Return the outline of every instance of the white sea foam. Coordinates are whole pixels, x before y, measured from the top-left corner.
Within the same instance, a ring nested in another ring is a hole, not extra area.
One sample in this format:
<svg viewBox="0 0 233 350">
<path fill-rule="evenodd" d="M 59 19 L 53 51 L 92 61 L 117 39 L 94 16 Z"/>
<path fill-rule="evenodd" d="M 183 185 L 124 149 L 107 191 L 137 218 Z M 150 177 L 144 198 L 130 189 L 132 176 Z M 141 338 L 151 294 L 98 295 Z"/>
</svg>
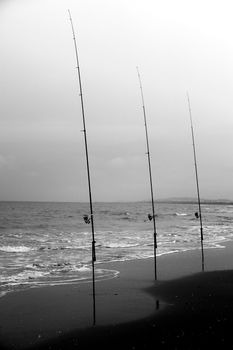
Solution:
<svg viewBox="0 0 233 350">
<path fill-rule="evenodd" d="M 126 248 L 135 247 L 139 245 L 137 242 L 137 244 L 129 243 L 120 243 L 112 242 L 114 243 L 109 243 L 104 246 L 107 248 Z"/>
<path fill-rule="evenodd" d="M 33 271 L 24 271 L 13 275 L 5 276 L 0 276 L 0 283 L 4 283 L 8 282 L 15 283 L 19 282 L 20 283 L 26 282 L 26 281 L 35 279 L 43 277 L 47 275 L 48 273 L 49 272 Z"/>
<path fill-rule="evenodd" d="M 81 267 L 79 270 L 80 273 L 69 274 L 68 276 L 64 277 L 64 276 L 48 274 L 44 273 L 34 273 L 30 272 L 26 273 L 24 272 L 16 275 L 10 276 L 0 276 L 0 283 L 2 283 L 2 287 L 0 291 L 0 297 L 3 297 L 10 292 L 25 289 L 39 287 L 54 286 L 63 285 L 67 285 L 79 283 L 88 283 L 92 281 L 92 269 L 87 267 Z M 105 269 L 101 269 L 95 268 L 95 274 L 96 282 L 116 278 L 120 272 L 116 270 Z"/>
<path fill-rule="evenodd" d="M 82 267 L 77 268 L 79 267 L 74 268 L 75 271 L 84 272 L 89 272 L 90 271 L 90 267 L 86 266 L 82 266 Z"/>
<path fill-rule="evenodd" d="M 24 246 L 0 246 L 0 251 L 2 251 L 12 253 L 23 253 L 28 252 L 34 249 L 32 249 L 32 248 Z"/>
</svg>

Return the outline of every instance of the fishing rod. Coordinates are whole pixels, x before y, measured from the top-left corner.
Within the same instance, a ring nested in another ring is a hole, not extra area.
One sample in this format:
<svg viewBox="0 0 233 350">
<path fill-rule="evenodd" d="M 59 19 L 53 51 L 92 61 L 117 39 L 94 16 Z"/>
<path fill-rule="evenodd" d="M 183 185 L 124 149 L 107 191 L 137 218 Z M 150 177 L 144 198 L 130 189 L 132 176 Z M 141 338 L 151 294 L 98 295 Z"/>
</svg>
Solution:
<svg viewBox="0 0 233 350">
<path fill-rule="evenodd" d="M 156 259 L 157 239 L 156 225 L 155 216 L 155 211 L 153 185 L 152 177 L 151 162 L 149 144 L 148 130 L 147 125 L 147 121 L 145 105 L 143 91 L 141 79 L 138 66 L 136 67 L 138 75 L 139 82 L 141 94 L 142 104 L 143 113 L 145 130 L 146 137 L 147 153 L 149 174 L 150 186 L 151 197 L 152 215 L 148 215 L 149 220 L 153 220 L 153 227 L 154 247 L 154 266 L 155 280 L 157 280 L 157 264 Z"/>
<path fill-rule="evenodd" d="M 204 273 L 204 258 L 203 239 L 203 226 L 202 217 L 201 204 L 200 197 L 199 182 L 198 177 L 197 162 L 195 144 L 194 131 L 193 127 L 192 114 L 190 100 L 189 95 L 187 92 L 187 96 L 189 112 L 191 128 L 192 139 L 193 149 L 194 159 L 195 171 L 196 181 L 197 191 L 198 205 L 199 211 L 199 215 L 195 216 L 198 218 L 199 216 L 200 224 L 200 230 L 201 244 L 202 262 L 202 270 Z"/>
<path fill-rule="evenodd" d="M 87 223 L 91 223 L 92 235 L 92 275 L 93 301 L 93 325 L 95 325 L 96 321 L 96 313 L 95 290 L 95 263 L 96 259 L 95 246 L 95 236 L 94 227 L 93 208 L 92 201 L 91 182 L 88 151 L 87 133 L 86 129 L 85 112 L 84 107 L 83 94 L 80 69 L 78 52 L 77 43 L 74 28 L 70 10 L 68 10 L 71 26 L 73 37 L 77 67 L 77 72 L 79 84 L 79 93 L 81 101 L 81 105 L 83 124 L 83 129 L 85 146 L 86 162 L 87 171 L 88 185 L 89 197 L 90 215 L 90 219 L 88 216 L 84 215 L 84 221 Z"/>
</svg>

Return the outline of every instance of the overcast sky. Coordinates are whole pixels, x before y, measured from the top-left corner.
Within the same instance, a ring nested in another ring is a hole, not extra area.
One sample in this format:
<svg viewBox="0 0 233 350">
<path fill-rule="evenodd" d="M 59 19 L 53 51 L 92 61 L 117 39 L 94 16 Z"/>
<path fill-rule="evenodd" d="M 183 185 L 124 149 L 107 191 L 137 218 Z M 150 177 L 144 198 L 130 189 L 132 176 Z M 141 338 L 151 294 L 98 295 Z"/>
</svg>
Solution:
<svg viewBox="0 0 233 350">
<path fill-rule="evenodd" d="M 82 131 L 82 120 L 73 41 L 67 9 L 71 10 L 78 44 L 86 117 L 93 196 L 94 201 L 144 200 L 150 197 L 145 135 L 141 98 L 136 66 L 139 67 L 143 85 L 148 127 L 155 198 L 196 196 L 196 188 L 191 133 L 186 92 L 190 94 L 196 145 L 201 198 L 233 198 L 233 44 L 232 36 L 233 30 L 233 4 L 231 0 L 73 0 L 0 0 L 0 200 L 88 201 L 84 140 Z"/>
</svg>

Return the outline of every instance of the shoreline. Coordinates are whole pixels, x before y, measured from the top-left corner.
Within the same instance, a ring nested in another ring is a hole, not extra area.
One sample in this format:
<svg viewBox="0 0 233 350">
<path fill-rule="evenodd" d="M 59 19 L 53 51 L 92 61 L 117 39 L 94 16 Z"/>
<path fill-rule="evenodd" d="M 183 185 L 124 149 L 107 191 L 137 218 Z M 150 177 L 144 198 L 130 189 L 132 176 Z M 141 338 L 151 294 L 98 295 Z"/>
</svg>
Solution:
<svg viewBox="0 0 233 350">
<path fill-rule="evenodd" d="M 14 293 L 10 293 L 0 299 L 0 341 L 1 349 L 24 349 L 28 348 L 53 349 L 69 349 L 79 342 L 79 349 L 91 349 L 95 340 L 101 348 L 107 347 L 106 338 L 113 343 L 113 339 L 120 349 L 128 348 L 137 340 L 138 344 L 146 337 L 153 337 L 154 333 L 146 334 L 154 323 L 158 329 L 157 338 L 162 342 L 171 337 L 164 333 L 164 327 L 170 335 L 174 333 L 175 325 L 180 322 L 178 315 L 182 315 L 183 319 L 190 322 L 190 309 L 187 305 L 192 306 L 198 316 L 198 310 L 204 308 L 209 318 L 213 313 L 213 305 L 216 305 L 215 311 L 225 309 L 223 304 L 227 303 L 229 310 L 233 314 L 233 288 L 230 282 L 233 275 L 233 242 L 228 241 L 225 248 L 212 248 L 204 250 L 205 256 L 205 273 L 201 272 L 201 250 L 194 250 L 164 255 L 157 257 L 157 263 L 158 281 L 154 281 L 154 260 L 150 259 L 110 263 L 107 268 L 121 271 L 117 278 L 96 282 L 96 327 L 92 326 L 93 319 L 92 298 L 92 287 L 91 283 L 36 288 Z M 121 334 L 125 334 L 126 342 L 129 347 L 117 343 Z M 199 296 L 195 299 L 191 293 L 195 294 L 198 289 Z M 142 330 L 141 335 L 136 333 L 139 326 Z M 216 295 L 221 295 L 220 300 L 216 299 Z M 101 264 L 105 269 L 107 265 Z M 228 313 L 227 319 L 231 319 Z"/>
</svg>

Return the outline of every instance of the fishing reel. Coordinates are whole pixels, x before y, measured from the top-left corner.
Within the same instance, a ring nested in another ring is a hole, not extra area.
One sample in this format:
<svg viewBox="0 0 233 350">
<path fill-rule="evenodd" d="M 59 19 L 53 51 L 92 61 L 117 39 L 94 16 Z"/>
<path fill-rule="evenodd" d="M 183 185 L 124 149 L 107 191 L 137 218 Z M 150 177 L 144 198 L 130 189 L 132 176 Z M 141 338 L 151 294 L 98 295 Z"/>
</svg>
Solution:
<svg viewBox="0 0 233 350">
<path fill-rule="evenodd" d="M 89 216 L 85 214 L 84 216 L 83 214 L 83 219 L 86 224 L 90 224 L 91 220 Z"/>
</svg>

